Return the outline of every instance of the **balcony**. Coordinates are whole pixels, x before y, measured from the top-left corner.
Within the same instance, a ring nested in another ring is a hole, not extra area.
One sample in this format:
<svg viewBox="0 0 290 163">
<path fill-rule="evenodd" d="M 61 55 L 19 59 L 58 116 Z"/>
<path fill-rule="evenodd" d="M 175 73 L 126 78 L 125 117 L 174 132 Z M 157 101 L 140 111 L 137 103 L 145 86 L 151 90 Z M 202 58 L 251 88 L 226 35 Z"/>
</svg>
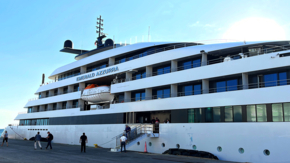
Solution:
<svg viewBox="0 0 290 163">
<path fill-rule="evenodd" d="M 260 51 L 253 52 L 241 53 L 237 55 L 233 55 L 224 57 L 221 57 L 217 59 L 208 60 L 207 62 L 194 63 L 194 64 L 182 66 L 175 68 L 171 68 L 171 70 L 168 70 L 168 72 L 162 74 L 165 74 L 174 72 L 179 71 L 196 68 L 198 67 L 211 65 L 225 62 L 237 60 L 250 57 L 267 54 L 270 53 L 283 51 L 290 50 L 290 45 L 283 45 L 283 46 L 272 48 L 263 49 Z M 111 82 L 113 83 L 110 84 L 115 84 L 122 83 L 130 81 L 143 79 L 145 77 L 141 78 L 133 77 L 132 78 L 122 79 L 117 79 Z M 157 71 L 150 73 L 146 73 L 145 78 L 161 75 L 160 73 L 159 75 L 158 71 Z M 280 55 L 282 56 L 280 57 L 286 57 L 284 56 Z"/>
<path fill-rule="evenodd" d="M 193 91 L 183 92 L 179 92 L 176 94 L 170 94 L 154 95 L 151 97 L 147 97 L 133 98 L 125 99 L 121 101 L 114 101 L 114 104 L 121 103 L 135 102 L 142 101 L 155 100 L 160 99 L 173 98 L 187 96 L 193 96 L 207 94 L 212 94 L 226 92 L 238 91 L 242 90 L 255 89 L 265 88 L 272 87 L 277 87 L 281 86 L 290 85 L 290 79 L 286 80 L 279 80 L 271 81 L 267 82 L 253 83 L 246 85 L 239 85 L 223 87 L 213 88 L 205 90 Z"/>
</svg>

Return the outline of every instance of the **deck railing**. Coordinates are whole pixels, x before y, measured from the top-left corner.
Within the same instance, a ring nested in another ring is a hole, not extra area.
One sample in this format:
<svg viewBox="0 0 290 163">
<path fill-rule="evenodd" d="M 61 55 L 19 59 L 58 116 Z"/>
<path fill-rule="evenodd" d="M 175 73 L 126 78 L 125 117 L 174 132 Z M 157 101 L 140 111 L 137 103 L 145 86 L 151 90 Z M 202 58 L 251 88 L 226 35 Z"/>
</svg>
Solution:
<svg viewBox="0 0 290 163">
<path fill-rule="evenodd" d="M 130 81 L 135 80 L 137 80 L 145 78 L 154 76 L 161 75 L 173 72 L 185 70 L 199 67 L 204 66 L 220 63 L 225 62 L 237 60 L 244 58 L 251 57 L 259 55 L 261 55 L 269 53 L 277 52 L 281 51 L 290 50 L 290 45 L 284 45 L 282 46 L 281 46 L 273 48 L 261 49 L 260 51 L 243 53 L 238 54 L 224 57 L 222 57 L 215 59 L 209 60 L 206 62 L 201 62 L 195 63 L 188 65 L 180 66 L 176 68 L 172 68 L 162 72 L 155 71 L 151 73 L 143 73 L 140 78 L 139 78 L 135 76 L 131 78 L 116 79 L 110 83 L 112 84 L 116 84 Z"/>
<path fill-rule="evenodd" d="M 194 95 L 199 95 L 211 93 L 218 93 L 235 91 L 242 90 L 250 89 L 265 88 L 270 87 L 281 86 L 290 85 L 290 79 L 286 79 L 284 80 L 278 80 L 265 82 L 246 84 L 248 85 L 237 85 L 222 87 L 206 89 L 197 90 L 182 92 L 173 93 L 167 94 L 157 95 L 153 95 L 149 97 L 131 98 L 126 99 L 122 100 L 115 101 L 112 103 L 121 103 L 134 102 L 151 100 L 160 99 L 170 98 L 174 97 L 178 97 Z"/>
</svg>

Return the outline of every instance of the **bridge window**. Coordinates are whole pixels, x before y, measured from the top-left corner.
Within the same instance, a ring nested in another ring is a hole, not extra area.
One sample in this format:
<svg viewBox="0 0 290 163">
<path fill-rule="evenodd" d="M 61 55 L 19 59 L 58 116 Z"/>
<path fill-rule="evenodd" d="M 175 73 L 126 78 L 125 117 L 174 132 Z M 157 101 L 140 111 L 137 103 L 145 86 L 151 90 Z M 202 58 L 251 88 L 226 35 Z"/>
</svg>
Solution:
<svg viewBox="0 0 290 163">
<path fill-rule="evenodd" d="M 256 122 L 256 110 L 255 105 L 248 105 L 247 108 L 247 121 L 250 122 Z"/>
<path fill-rule="evenodd" d="M 257 122 L 266 122 L 267 120 L 267 118 L 266 105 L 256 105 L 257 113 Z"/>
<path fill-rule="evenodd" d="M 289 122 L 290 120 L 290 103 L 283 103 L 284 118 L 285 123 L 286 122 Z"/>
<path fill-rule="evenodd" d="M 272 104 L 272 112 L 273 122 L 282 122 L 283 120 L 283 111 L 282 104 Z"/>
</svg>

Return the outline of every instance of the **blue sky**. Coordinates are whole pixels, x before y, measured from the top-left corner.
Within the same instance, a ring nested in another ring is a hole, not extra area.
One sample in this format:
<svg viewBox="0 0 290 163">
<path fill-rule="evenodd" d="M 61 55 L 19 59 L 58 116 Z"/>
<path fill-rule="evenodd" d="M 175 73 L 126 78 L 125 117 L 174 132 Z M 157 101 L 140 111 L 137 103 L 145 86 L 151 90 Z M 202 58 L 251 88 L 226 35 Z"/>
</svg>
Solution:
<svg viewBox="0 0 290 163">
<path fill-rule="evenodd" d="M 82 1 L 66 0 L 57 1 L 31 0 L 6 1 L 2 0 L 0 4 L 0 68 L 1 72 L 0 85 L 0 128 L 4 128 L 9 123 L 14 123 L 13 119 L 17 116 L 18 112 L 27 111 L 23 108 L 29 99 L 35 97 L 34 93 L 41 83 L 41 76 L 43 72 L 48 77 L 56 68 L 74 61 L 74 55 L 66 53 L 59 53 L 63 46 L 64 41 L 68 39 L 72 40 L 76 49 L 93 49 L 96 38 L 96 19 L 100 14 L 104 19 L 104 32 L 108 34 L 108 38 L 115 38 L 115 42 L 130 42 L 135 43 L 135 38 L 139 42 L 147 40 L 148 28 L 150 25 L 151 41 L 193 41 L 217 39 L 256 40 L 290 39 L 290 0 L 284 0 L 277 1 L 271 0 L 205 0 L 201 1 L 193 0 L 164 0 L 160 1 L 154 0 L 139 1 L 139 0 L 106 1 L 86 0 Z"/>
</svg>

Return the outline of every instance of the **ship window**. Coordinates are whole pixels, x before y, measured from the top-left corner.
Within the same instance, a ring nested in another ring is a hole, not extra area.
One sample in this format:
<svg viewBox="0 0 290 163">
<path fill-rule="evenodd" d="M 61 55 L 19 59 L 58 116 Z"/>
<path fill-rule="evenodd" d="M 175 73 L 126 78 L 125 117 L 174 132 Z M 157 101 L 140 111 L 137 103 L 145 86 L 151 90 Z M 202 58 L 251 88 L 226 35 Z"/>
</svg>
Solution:
<svg viewBox="0 0 290 163">
<path fill-rule="evenodd" d="M 54 95 L 57 95 L 58 93 L 58 89 L 55 89 L 54 91 Z"/>
<path fill-rule="evenodd" d="M 134 75 L 135 77 L 135 79 L 139 79 L 146 78 L 146 72 L 139 72 Z"/>
<path fill-rule="evenodd" d="M 181 63 L 180 67 L 181 65 L 181 68 L 179 69 L 184 70 L 192 68 L 199 67 L 201 66 L 201 60 L 200 59 L 196 59 L 196 60 L 185 61 Z"/>
<path fill-rule="evenodd" d="M 221 152 L 222 151 L 222 147 L 218 146 L 217 149 L 218 152 Z"/>
<path fill-rule="evenodd" d="M 277 84 L 277 74 L 276 73 L 274 74 L 270 74 L 264 75 L 264 85 L 265 87 L 276 86 Z"/>
<path fill-rule="evenodd" d="M 77 91 L 79 91 L 79 85 L 74 85 L 74 89 L 75 93 Z"/>
<path fill-rule="evenodd" d="M 239 148 L 239 153 L 242 154 L 244 153 L 244 149 L 243 148 Z"/>
<path fill-rule="evenodd" d="M 230 91 L 237 90 L 238 81 L 236 79 L 234 80 L 228 80 L 227 83 L 227 91 Z"/>
<path fill-rule="evenodd" d="M 256 122 L 256 112 L 255 105 L 247 105 L 247 122 Z"/>
<path fill-rule="evenodd" d="M 284 109 L 283 107 L 284 113 L 284 120 L 285 122 L 289 122 L 290 120 L 290 103 L 284 103 L 283 105 Z"/>
<path fill-rule="evenodd" d="M 233 107 L 234 115 L 234 122 L 242 122 L 242 107 L 240 106 L 235 106 Z"/>
<path fill-rule="evenodd" d="M 186 69 L 190 69 L 192 65 L 192 61 L 186 61 L 188 62 L 183 62 L 183 69 L 185 70 Z"/>
<path fill-rule="evenodd" d="M 224 81 L 220 81 L 222 82 L 216 82 L 216 86 L 217 90 L 216 92 L 222 92 L 226 91 L 226 82 Z"/>
<path fill-rule="evenodd" d="M 213 110 L 213 121 L 216 122 L 220 122 L 221 120 L 221 116 L 219 115 L 221 115 L 220 111 L 220 107 L 214 107 Z"/>
<path fill-rule="evenodd" d="M 202 121 L 202 109 L 188 109 L 188 123 L 198 123 Z"/>
<path fill-rule="evenodd" d="M 232 80 L 222 81 L 216 82 L 216 92 L 221 92 L 230 91 L 237 90 L 238 80 L 236 79 Z"/>
<path fill-rule="evenodd" d="M 157 75 L 166 74 L 166 73 L 170 73 L 171 66 L 165 66 L 167 67 L 158 68 L 157 71 Z"/>
<path fill-rule="evenodd" d="M 198 85 L 194 85 L 194 95 L 201 94 L 201 85 L 199 83 Z"/>
<path fill-rule="evenodd" d="M 202 120 L 202 109 L 195 109 L 195 113 L 194 118 L 195 118 L 195 122 L 201 122 Z"/>
<path fill-rule="evenodd" d="M 118 96 L 118 101 L 119 103 L 123 103 L 124 101 L 124 95 L 122 94 Z M 126 100 L 128 100 L 127 98 Z"/>
<path fill-rule="evenodd" d="M 53 110 L 56 110 L 57 108 L 57 104 L 55 102 L 53 105 Z"/>
<path fill-rule="evenodd" d="M 170 89 L 163 89 L 161 90 L 157 90 L 157 99 L 163 98 L 167 98 L 170 97 Z"/>
<path fill-rule="evenodd" d="M 194 109 L 189 109 L 188 112 L 188 123 L 194 123 Z"/>
<path fill-rule="evenodd" d="M 193 87 L 192 85 L 188 85 L 190 86 L 186 86 L 182 87 L 185 89 L 183 91 L 185 96 L 190 95 L 192 95 L 193 91 L 192 93 Z"/>
<path fill-rule="evenodd" d="M 281 72 L 283 73 L 279 73 L 279 85 L 287 85 L 287 73 L 285 72 Z"/>
<path fill-rule="evenodd" d="M 257 122 L 266 122 L 267 120 L 266 105 L 256 105 L 257 107 Z"/>
<path fill-rule="evenodd" d="M 270 154 L 270 151 L 267 149 L 266 149 L 262 152 L 267 156 L 271 155 Z"/>
<path fill-rule="evenodd" d="M 195 60 L 193 60 L 193 68 L 198 67 L 202 66 L 201 65 L 201 60 L 199 59 Z"/>
<path fill-rule="evenodd" d="M 77 108 L 78 106 L 78 100 L 73 100 L 73 108 Z"/>
<path fill-rule="evenodd" d="M 213 116 L 213 109 L 211 108 L 205 108 L 205 121 L 208 122 L 212 122 Z"/>
<path fill-rule="evenodd" d="M 231 106 L 226 106 L 225 109 L 225 122 L 233 122 L 233 111 Z"/>
<path fill-rule="evenodd" d="M 141 92 L 143 93 L 135 93 L 135 101 L 138 101 L 145 100 L 145 92 Z"/>
<path fill-rule="evenodd" d="M 67 102 L 62 102 L 62 109 L 66 109 Z"/>
<path fill-rule="evenodd" d="M 63 90 L 64 95 L 66 93 L 68 93 L 68 87 L 64 87 Z"/>
<path fill-rule="evenodd" d="M 283 120 L 283 119 L 282 104 L 272 104 L 272 112 L 273 122 L 282 122 Z"/>
<path fill-rule="evenodd" d="M 28 109 L 28 113 L 32 113 L 32 107 L 29 107 Z"/>
</svg>

